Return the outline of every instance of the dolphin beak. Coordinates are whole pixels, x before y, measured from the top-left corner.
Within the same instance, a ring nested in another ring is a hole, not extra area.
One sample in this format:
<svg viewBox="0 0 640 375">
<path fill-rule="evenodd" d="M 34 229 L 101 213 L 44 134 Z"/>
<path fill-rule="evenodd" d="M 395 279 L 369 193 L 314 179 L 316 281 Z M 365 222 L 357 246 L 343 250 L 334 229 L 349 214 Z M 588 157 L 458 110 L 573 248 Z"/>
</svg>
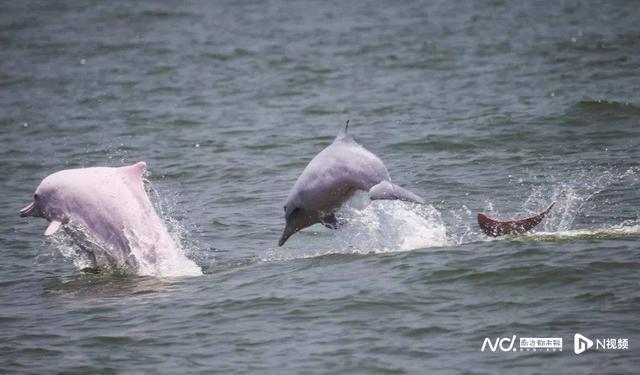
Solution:
<svg viewBox="0 0 640 375">
<path fill-rule="evenodd" d="M 288 239 L 293 233 L 292 229 L 291 231 L 290 229 L 288 225 L 287 225 L 284 230 L 278 243 L 278 246 L 282 246 Z"/>
<path fill-rule="evenodd" d="M 35 212 L 35 204 L 33 201 L 32 203 L 25 207 L 20 210 L 20 217 L 24 217 L 33 216 Z"/>
</svg>

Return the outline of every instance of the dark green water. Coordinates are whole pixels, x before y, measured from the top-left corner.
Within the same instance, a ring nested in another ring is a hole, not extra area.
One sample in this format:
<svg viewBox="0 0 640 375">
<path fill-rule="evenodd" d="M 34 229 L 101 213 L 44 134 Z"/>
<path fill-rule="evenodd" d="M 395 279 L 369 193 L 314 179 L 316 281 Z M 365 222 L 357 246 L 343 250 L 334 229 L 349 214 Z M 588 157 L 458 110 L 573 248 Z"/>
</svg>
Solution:
<svg viewBox="0 0 640 375">
<path fill-rule="evenodd" d="M 0 166 L 0 372 L 13 373 L 403 373 L 635 373 L 640 363 L 640 291 L 640 191 L 640 8 L 637 2 L 370 1 L 364 2 L 257 1 L 199 2 L 110 2 L 6 1 L 0 3 Z M 131 275 L 82 274 L 74 267 L 65 237 L 44 240 L 45 221 L 20 219 L 17 211 L 29 202 L 38 182 L 51 172 L 72 167 L 128 164 L 145 159 L 155 202 L 186 253 L 203 268 L 203 277 L 148 278 Z M 353 137 L 384 160 L 395 182 L 423 196 L 433 207 L 356 199 L 342 213 L 349 223 L 338 232 L 314 226 L 292 237 L 282 249 L 276 245 L 284 224 L 282 205 L 291 186 L 308 161 L 332 140 L 342 123 L 349 118 Z M 558 203 L 535 236 L 490 241 L 477 230 L 474 216 L 481 210 L 503 218 L 535 213 L 554 200 Z M 563 352 L 481 352 L 483 339 L 510 337 L 563 337 Z M 578 332 L 589 337 L 629 338 L 629 350 L 573 352 L 573 335 Z"/>
</svg>

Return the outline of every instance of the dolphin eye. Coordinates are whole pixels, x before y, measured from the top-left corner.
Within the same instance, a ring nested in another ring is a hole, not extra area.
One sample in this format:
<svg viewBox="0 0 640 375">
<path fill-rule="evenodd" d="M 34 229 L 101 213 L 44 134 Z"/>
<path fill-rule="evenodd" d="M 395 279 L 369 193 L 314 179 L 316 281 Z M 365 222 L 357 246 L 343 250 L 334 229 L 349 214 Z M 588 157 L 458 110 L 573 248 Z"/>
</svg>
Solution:
<svg viewBox="0 0 640 375">
<path fill-rule="evenodd" d="M 286 204 L 283 208 L 286 213 L 287 208 Z"/>
<path fill-rule="evenodd" d="M 37 200 L 39 196 L 38 194 L 34 194 L 34 200 Z"/>
</svg>

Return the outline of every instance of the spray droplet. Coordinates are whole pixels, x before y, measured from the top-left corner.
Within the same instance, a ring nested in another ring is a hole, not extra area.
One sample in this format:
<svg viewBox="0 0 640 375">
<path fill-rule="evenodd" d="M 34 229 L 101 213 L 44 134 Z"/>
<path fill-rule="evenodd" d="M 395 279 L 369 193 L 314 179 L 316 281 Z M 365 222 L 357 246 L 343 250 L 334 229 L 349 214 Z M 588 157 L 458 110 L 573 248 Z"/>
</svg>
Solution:
<svg viewBox="0 0 640 375">
<path fill-rule="evenodd" d="M 80 58 L 80 63 L 81 65 L 85 65 L 86 63 L 86 59 L 82 58 L 81 60 Z"/>
<path fill-rule="evenodd" d="M 196 143 L 195 146 L 197 148 L 201 147 L 200 146 L 200 144 Z"/>
<path fill-rule="evenodd" d="M 25 128 L 27 128 L 29 126 L 27 122 L 24 122 L 22 126 Z"/>
</svg>

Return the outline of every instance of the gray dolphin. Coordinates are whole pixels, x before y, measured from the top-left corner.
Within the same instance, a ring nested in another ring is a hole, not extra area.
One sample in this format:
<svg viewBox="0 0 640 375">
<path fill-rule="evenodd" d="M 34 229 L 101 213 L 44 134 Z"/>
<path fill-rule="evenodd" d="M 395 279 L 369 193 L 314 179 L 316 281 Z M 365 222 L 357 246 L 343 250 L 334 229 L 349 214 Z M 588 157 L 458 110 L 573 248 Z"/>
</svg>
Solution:
<svg viewBox="0 0 640 375">
<path fill-rule="evenodd" d="M 286 224 L 285 228 L 279 242 L 279 246 L 283 245 L 289 237 L 298 231 L 319 222 L 330 228 L 337 228 L 338 222 L 334 212 L 358 190 L 368 191 L 371 200 L 388 199 L 408 201 L 423 204 L 424 200 L 415 194 L 391 182 L 387 168 L 378 157 L 360 145 L 348 135 L 348 120 L 333 142 L 313 158 L 297 180 L 290 192 L 284 207 Z"/>
</svg>

